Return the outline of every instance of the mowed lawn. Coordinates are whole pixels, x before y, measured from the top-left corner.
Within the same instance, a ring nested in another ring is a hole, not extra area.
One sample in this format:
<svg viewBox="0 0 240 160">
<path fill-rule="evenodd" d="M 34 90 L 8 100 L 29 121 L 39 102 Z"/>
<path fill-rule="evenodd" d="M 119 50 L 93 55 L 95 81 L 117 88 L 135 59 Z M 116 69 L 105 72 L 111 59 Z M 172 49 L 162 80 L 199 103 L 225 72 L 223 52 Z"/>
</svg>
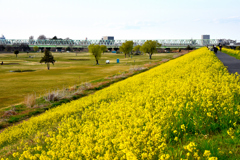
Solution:
<svg viewBox="0 0 240 160">
<path fill-rule="evenodd" d="M 22 102 L 27 95 L 31 94 L 35 94 L 38 96 L 42 95 L 54 90 L 66 88 L 74 85 L 99 79 L 126 71 L 129 71 L 130 68 L 136 66 L 143 66 L 144 64 L 159 61 L 163 59 L 171 58 L 177 53 L 157 53 L 152 56 L 152 60 L 149 60 L 148 55 L 138 55 L 126 58 L 124 58 L 124 54 L 108 53 L 104 53 L 100 61 L 99 60 L 100 65 L 95 65 L 95 59 L 91 57 L 89 53 L 84 52 L 77 55 L 77 57 L 75 53 L 52 53 L 56 61 L 55 65 L 51 65 L 48 71 L 46 64 L 39 63 L 40 60 L 44 53 L 29 53 L 28 57 L 26 53 L 22 53 L 18 54 L 18 58 L 12 53 L 4 53 L 0 54 L 0 64 L 3 60 L 4 65 L 0 65 L 0 108 L 2 108 L 15 104 Z M 36 70 L 32 72 L 10 72 L 14 70 Z M 120 63 L 116 63 L 116 58 L 120 58 Z M 106 60 L 110 60 L 110 64 L 105 64 Z M 33 58 L 29 58 L 29 56 L 33 56 Z"/>
</svg>

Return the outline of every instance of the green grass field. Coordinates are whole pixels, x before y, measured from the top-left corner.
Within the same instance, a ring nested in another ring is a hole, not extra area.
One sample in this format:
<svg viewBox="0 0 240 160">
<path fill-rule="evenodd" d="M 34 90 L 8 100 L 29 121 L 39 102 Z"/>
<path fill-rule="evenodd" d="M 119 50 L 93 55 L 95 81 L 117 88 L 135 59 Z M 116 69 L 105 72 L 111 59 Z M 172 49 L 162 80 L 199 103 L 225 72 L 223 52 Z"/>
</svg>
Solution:
<svg viewBox="0 0 240 160">
<path fill-rule="evenodd" d="M 40 59 L 43 55 L 43 53 L 29 53 L 29 55 L 26 53 L 19 53 L 18 58 L 12 53 L 4 53 L 0 54 L 0 62 L 3 61 L 4 65 L 0 65 L 0 109 L 4 108 L 8 106 L 22 102 L 24 99 L 24 97 L 30 94 L 35 94 L 38 96 L 45 94 L 52 90 L 61 89 L 81 83 L 95 80 L 116 74 L 120 72 L 128 71 L 132 67 L 136 65 L 142 66 L 143 64 L 159 61 L 163 59 L 171 58 L 177 53 L 160 53 L 152 55 L 152 60 L 149 60 L 148 55 L 140 55 L 124 58 L 124 54 L 107 53 L 103 54 L 101 59 L 99 62 L 100 65 L 95 65 L 95 59 L 91 57 L 89 53 L 84 52 L 77 55 L 77 57 L 75 53 L 52 53 L 56 61 L 55 65 L 51 65 L 48 71 L 46 64 L 39 63 Z M 32 72 L 10 72 L 15 70 L 35 70 Z M 120 64 L 116 63 L 116 58 L 120 58 Z M 110 64 L 105 64 L 105 60 L 110 60 Z M 28 56 L 33 56 L 33 58 L 29 58 Z"/>
</svg>

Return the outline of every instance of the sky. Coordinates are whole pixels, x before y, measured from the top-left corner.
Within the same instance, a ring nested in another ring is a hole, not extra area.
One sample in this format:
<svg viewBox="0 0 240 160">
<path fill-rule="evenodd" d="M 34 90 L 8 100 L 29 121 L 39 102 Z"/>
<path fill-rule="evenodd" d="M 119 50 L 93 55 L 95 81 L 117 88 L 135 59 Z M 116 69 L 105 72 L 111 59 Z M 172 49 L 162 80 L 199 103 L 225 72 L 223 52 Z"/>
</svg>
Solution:
<svg viewBox="0 0 240 160">
<path fill-rule="evenodd" d="M 83 39 L 100 39 L 104 36 L 114 36 L 115 39 L 171 39 L 201 39 L 201 35 L 206 34 L 210 35 L 210 39 L 218 39 L 223 38 L 236 40 L 240 41 L 240 0 L 164 0 L 0 0 L 0 37 L 2 33 L 8 39 L 27 39 L 33 35 L 35 40 L 40 35 L 45 35 L 48 39 L 57 36 L 58 38 Z"/>
</svg>

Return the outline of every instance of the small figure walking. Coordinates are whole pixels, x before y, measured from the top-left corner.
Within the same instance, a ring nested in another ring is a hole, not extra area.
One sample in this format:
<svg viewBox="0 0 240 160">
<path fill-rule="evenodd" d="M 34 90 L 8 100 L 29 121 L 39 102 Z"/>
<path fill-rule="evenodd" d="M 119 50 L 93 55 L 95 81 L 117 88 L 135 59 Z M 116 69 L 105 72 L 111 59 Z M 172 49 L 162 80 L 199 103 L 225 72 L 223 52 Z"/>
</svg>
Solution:
<svg viewBox="0 0 240 160">
<path fill-rule="evenodd" d="M 215 54 L 217 54 L 218 48 L 213 45 L 213 50 Z"/>
<path fill-rule="evenodd" d="M 2 66 L 3 64 L 3 60 L 1 64 Z"/>
<path fill-rule="evenodd" d="M 221 44 L 219 46 L 221 52 L 222 48 L 222 45 Z"/>
</svg>

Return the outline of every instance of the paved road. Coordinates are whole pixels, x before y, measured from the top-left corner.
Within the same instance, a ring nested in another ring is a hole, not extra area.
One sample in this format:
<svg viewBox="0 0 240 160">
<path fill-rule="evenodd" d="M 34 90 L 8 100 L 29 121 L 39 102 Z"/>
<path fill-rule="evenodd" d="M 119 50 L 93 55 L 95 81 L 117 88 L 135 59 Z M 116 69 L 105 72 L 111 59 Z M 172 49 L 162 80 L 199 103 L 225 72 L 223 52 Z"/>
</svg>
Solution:
<svg viewBox="0 0 240 160">
<path fill-rule="evenodd" d="M 223 53 L 219 51 L 218 50 L 217 56 L 223 63 L 225 66 L 228 66 L 228 70 L 231 74 L 232 73 L 238 72 L 240 75 L 240 60 L 237 59 L 233 57 L 228 55 L 228 54 Z"/>
</svg>

